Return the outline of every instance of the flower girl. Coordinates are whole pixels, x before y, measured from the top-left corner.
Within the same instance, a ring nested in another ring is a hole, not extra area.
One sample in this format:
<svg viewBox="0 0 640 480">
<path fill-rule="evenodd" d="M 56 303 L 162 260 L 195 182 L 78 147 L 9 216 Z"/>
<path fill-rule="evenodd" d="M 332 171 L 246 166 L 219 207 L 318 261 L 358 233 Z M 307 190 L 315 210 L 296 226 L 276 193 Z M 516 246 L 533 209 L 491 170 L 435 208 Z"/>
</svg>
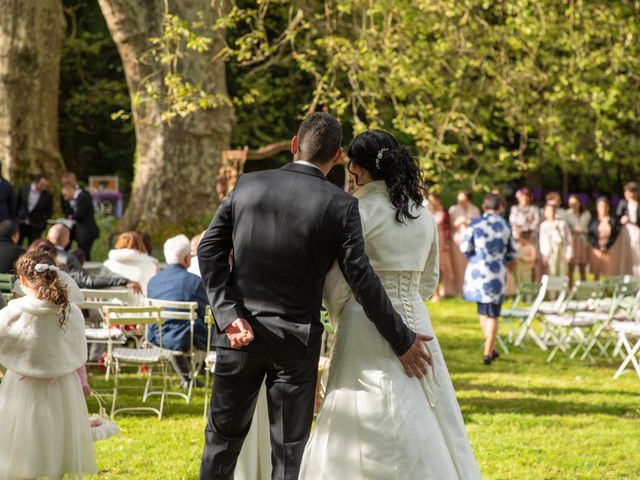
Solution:
<svg viewBox="0 0 640 480">
<path fill-rule="evenodd" d="M 87 355 L 83 316 L 77 306 L 69 303 L 68 293 L 59 276 L 59 272 L 51 255 L 45 252 L 35 251 L 22 255 L 15 266 L 26 295 L 10 302 L 0 313 L 0 363 L 8 370 L 0 386 L 0 480 L 21 478 L 78 479 L 97 470 L 92 438 L 82 384 L 78 371 L 82 372 Z"/>
</svg>

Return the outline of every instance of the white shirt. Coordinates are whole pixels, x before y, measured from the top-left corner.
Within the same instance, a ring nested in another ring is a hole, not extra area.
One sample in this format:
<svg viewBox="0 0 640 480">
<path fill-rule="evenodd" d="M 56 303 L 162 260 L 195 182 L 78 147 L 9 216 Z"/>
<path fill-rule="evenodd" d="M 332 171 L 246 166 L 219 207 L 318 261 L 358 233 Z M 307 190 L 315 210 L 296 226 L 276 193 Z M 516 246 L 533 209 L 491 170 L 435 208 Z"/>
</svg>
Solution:
<svg viewBox="0 0 640 480">
<path fill-rule="evenodd" d="M 627 211 L 630 223 L 634 223 L 637 218 L 638 204 L 638 202 L 634 201 L 629 201 L 627 205 Z"/>
<path fill-rule="evenodd" d="M 322 173 L 324 177 L 324 173 L 321 168 L 314 164 L 310 162 L 302 160 L 295 160 L 294 163 L 301 164 L 313 167 L 317 169 L 322 172 Z"/>
<path fill-rule="evenodd" d="M 37 190 L 34 184 L 32 183 L 30 187 L 28 199 L 28 210 L 29 212 L 33 211 L 39 201 L 41 194 L 41 192 Z"/>
<path fill-rule="evenodd" d="M 69 201 L 69 203 L 71 207 L 74 211 L 75 213 L 76 209 L 77 199 L 82 191 L 82 189 L 78 186 L 75 191 L 74 194 L 73 199 Z"/>
</svg>

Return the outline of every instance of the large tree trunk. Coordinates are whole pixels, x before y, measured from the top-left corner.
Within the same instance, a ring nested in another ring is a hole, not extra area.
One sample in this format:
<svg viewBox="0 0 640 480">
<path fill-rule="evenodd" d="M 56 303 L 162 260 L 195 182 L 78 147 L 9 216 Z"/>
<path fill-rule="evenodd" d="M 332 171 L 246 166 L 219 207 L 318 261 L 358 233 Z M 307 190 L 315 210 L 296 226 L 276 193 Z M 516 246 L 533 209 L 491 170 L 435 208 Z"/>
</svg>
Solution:
<svg viewBox="0 0 640 480">
<path fill-rule="evenodd" d="M 0 0 L 0 158 L 5 175 L 17 184 L 27 182 L 30 175 L 45 171 L 55 181 L 65 169 L 58 145 L 58 102 L 60 57 L 65 35 L 65 22 L 61 0 Z"/>
<path fill-rule="evenodd" d="M 121 56 L 132 101 L 137 94 L 142 101 L 131 103 L 136 135 L 135 177 L 131 199 L 120 228 L 145 230 L 162 237 L 181 231 L 191 232 L 202 226 L 203 221 L 213 213 L 216 205 L 215 179 L 221 160 L 221 151 L 228 148 L 234 115 L 231 108 L 200 110 L 183 118 L 177 117 L 169 123 L 160 120 L 165 107 L 161 98 L 152 98 L 143 91 L 145 81 L 161 82 L 164 74 L 163 66 L 149 56 L 150 38 L 161 36 L 163 15 L 165 6 L 163 0 L 98 0 L 107 24 Z M 179 64 L 180 73 L 191 83 L 201 84 L 208 93 L 227 95 L 224 65 L 222 61 L 214 62 L 211 54 L 188 53 Z M 182 0 L 167 2 L 171 13 L 189 21 L 198 20 L 198 12 L 202 12 L 205 25 L 212 25 L 217 17 L 217 10 L 212 7 L 212 0 Z M 223 42 L 223 37 L 213 37 L 213 50 Z"/>
</svg>

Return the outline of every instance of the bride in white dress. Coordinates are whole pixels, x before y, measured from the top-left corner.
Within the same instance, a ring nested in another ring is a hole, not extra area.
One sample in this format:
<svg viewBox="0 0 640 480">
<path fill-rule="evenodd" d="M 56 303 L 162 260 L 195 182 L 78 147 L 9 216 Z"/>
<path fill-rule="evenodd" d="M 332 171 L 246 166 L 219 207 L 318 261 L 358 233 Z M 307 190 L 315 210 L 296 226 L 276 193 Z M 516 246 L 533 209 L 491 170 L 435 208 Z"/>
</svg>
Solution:
<svg viewBox="0 0 640 480">
<path fill-rule="evenodd" d="M 395 307 L 411 330 L 435 337 L 427 345 L 433 359 L 427 376 L 420 380 L 407 376 L 400 361 L 365 315 L 362 308 L 353 297 L 337 265 L 329 272 L 325 285 L 325 303 L 333 322 L 339 324 L 330 366 L 325 399 L 305 451 L 299 479 L 308 480 L 375 480 L 479 479 L 481 475 L 467 436 L 452 384 L 424 302 L 436 289 L 439 269 L 437 228 L 431 213 L 422 207 L 421 180 L 417 162 L 386 132 L 374 130 L 365 132 L 354 139 L 349 149 L 350 169 L 360 187 L 357 194 L 367 254 Z"/>
</svg>

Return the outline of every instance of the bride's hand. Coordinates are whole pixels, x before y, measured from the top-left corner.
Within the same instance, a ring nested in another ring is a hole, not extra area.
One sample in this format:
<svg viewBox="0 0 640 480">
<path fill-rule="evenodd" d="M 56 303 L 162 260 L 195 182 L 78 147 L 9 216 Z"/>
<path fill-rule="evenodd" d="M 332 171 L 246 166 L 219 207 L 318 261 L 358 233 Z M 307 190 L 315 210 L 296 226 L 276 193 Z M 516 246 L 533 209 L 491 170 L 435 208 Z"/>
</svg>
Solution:
<svg viewBox="0 0 640 480">
<path fill-rule="evenodd" d="M 400 356 L 400 360 L 404 366 L 405 372 L 409 377 L 414 377 L 421 378 L 427 375 L 427 366 L 432 364 L 432 358 L 423 346 L 423 342 L 430 341 L 433 337 L 424 334 L 416 333 L 416 338 L 414 342 L 407 352 Z"/>
</svg>

